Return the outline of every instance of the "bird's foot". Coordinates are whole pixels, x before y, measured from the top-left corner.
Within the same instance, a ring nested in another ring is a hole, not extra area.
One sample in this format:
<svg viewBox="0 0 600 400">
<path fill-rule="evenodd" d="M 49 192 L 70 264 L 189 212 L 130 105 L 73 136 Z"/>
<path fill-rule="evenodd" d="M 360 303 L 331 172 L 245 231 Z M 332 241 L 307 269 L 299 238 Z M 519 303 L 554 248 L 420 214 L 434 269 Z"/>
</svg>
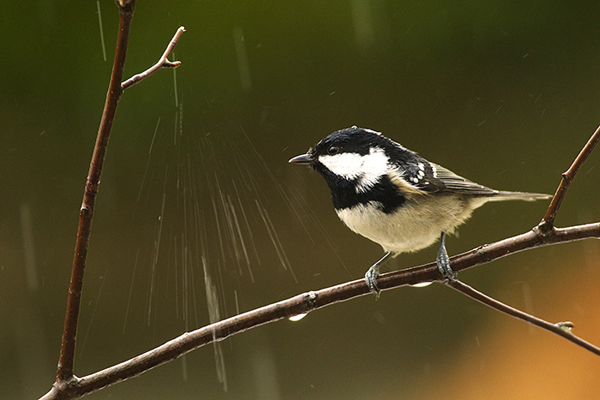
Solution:
<svg viewBox="0 0 600 400">
<path fill-rule="evenodd" d="M 378 288 L 376 280 L 380 274 L 379 269 L 379 263 L 377 263 L 372 266 L 368 270 L 365 275 L 365 280 L 366 284 L 371 292 L 375 295 L 376 299 L 378 299 L 380 294 L 380 289 Z"/>
<path fill-rule="evenodd" d="M 449 257 L 447 251 L 445 247 L 445 232 L 442 232 L 441 237 L 441 242 L 440 247 L 437 254 L 436 262 L 438 269 L 443 277 L 445 281 L 452 281 L 456 280 L 457 276 L 457 272 L 453 271 L 450 265 Z"/>
<path fill-rule="evenodd" d="M 380 294 L 380 290 L 377 285 L 377 279 L 380 274 L 380 266 L 386 259 L 392 255 L 391 251 L 385 254 L 382 258 L 369 268 L 365 275 L 365 280 L 366 284 L 369 289 L 376 297 L 377 300 Z"/>
</svg>

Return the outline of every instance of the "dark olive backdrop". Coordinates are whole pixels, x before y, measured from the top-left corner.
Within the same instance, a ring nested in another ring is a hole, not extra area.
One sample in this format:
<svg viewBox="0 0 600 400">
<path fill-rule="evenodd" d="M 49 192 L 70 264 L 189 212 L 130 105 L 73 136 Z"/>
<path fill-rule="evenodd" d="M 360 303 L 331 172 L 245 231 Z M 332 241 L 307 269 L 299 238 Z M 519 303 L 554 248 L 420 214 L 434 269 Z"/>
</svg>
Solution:
<svg viewBox="0 0 600 400">
<path fill-rule="evenodd" d="M 478 182 L 500 189 L 553 193 L 560 177 L 600 121 L 600 7 L 594 2 L 543 1 L 511 2 L 345 0 L 341 1 L 138 1 L 131 36 L 125 75 L 140 72 L 156 61 L 179 25 L 187 27 L 174 56 L 184 64 L 176 71 L 163 70 L 123 95 L 115 121 L 97 205 L 84 288 L 76 362 L 76 375 L 88 374 L 141 353 L 189 329 L 297 294 L 357 278 L 382 254 L 380 247 L 348 231 L 334 214 L 326 187 L 320 176 L 286 162 L 335 129 L 356 125 L 377 129 L 420 154 Z M 318 311 L 297 322 L 283 321 L 247 332 L 93 395 L 89 398 L 200 399 L 423 399 L 591 398 L 600 388 L 599 359 L 561 339 L 476 304 L 437 284 L 424 288 L 406 288 L 384 293 L 377 302 L 370 296 Z M 34 399 L 50 389 L 58 356 L 80 201 L 110 76 L 118 19 L 113 1 L 100 1 L 108 62 L 104 62 L 96 2 L 42 0 L 4 5 L 1 17 L 0 111 L 0 399 Z M 530 251 L 461 274 L 461 278 L 493 296 L 552 321 L 572 320 L 582 337 L 600 344 L 598 241 L 588 241 Z M 488 204 L 446 244 L 451 254 L 528 230 L 541 219 L 546 203 Z M 600 150 L 583 166 L 556 221 L 563 226 L 600 220 Z M 392 260 L 384 270 L 428 262 L 434 258 L 435 248 Z"/>
</svg>

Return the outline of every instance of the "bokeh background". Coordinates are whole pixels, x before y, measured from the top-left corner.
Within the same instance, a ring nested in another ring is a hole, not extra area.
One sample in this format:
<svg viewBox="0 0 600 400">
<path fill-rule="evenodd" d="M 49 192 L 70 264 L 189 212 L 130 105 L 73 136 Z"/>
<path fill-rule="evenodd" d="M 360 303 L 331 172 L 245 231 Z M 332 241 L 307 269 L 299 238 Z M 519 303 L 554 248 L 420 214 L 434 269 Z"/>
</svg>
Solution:
<svg viewBox="0 0 600 400">
<path fill-rule="evenodd" d="M 75 370 L 80 377 L 129 358 L 217 318 L 222 318 L 301 293 L 361 277 L 382 252 L 378 246 L 347 230 L 333 212 L 327 188 L 319 175 L 286 162 L 332 131 L 353 125 L 375 128 L 425 157 L 493 188 L 553 193 L 561 176 L 600 121 L 600 6 L 595 2 L 543 1 L 515 2 L 339 0 L 328 1 L 138 1 L 126 65 L 126 77 L 154 64 L 179 25 L 187 28 L 174 54 L 183 64 L 177 71 L 163 70 L 123 94 L 116 117 L 97 204 L 83 295 Z M 369 296 L 317 311 L 297 322 L 280 321 L 205 347 L 137 378 L 90 395 L 89 399 L 515 399 L 589 399 L 600 391 L 599 358 L 562 339 L 477 304 L 440 285 L 385 291 L 378 302 Z M 0 254 L 0 399 L 32 399 L 45 393 L 54 381 L 81 197 L 110 75 L 118 18 L 114 2 L 40 0 L 5 4 L 0 19 Z M 600 245 L 592 240 L 533 250 L 461 273 L 461 279 L 499 299 L 551 321 L 574 321 L 576 334 L 600 344 Z M 495 204 L 484 207 L 446 243 L 451 254 L 526 231 L 539 222 L 546 208 L 545 202 Z M 564 203 L 556 223 L 561 226 L 600 221 L 600 153 L 598 149 L 583 167 Z M 384 270 L 431 262 L 436 253 L 434 248 L 396 257 Z M 107 61 L 103 55 L 101 26 Z"/>
</svg>

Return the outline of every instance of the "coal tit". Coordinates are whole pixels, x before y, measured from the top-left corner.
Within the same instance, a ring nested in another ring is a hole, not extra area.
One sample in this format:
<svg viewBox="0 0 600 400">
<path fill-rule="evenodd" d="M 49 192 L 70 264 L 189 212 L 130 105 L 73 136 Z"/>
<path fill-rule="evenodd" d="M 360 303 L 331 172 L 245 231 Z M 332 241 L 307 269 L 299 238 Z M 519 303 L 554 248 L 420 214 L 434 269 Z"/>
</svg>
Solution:
<svg viewBox="0 0 600 400">
<path fill-rule="evenodd" d="M 309 165 L 322 175 L 330 189 L 335 211 L 343 222 L 353 231 L 381 245 L 386 254 L 365 273 L 366 282 L 371 291 L 377 294 L 379 290 L 376 283 L 381 263 L 389 257 L 405 252 L 413 252 L 428 247 L 441 237 L 441 243 L 436 260 L 440 272 L 445 279 L 455 279 L 456 273 L 451 269 L 444 242 L 446 234 L 451 234 L 461 224 L 469 218 L 473 210 L 490 201 L 521 200 L 530 201 L 550 198 L 545 194 L 503 191 L 494 190 L 468 180 L 439 165 L 430 162 L 392 140 L 373 130 L 353 127 L 333 132 L 304 154 L 291 158 L 288 163 Z"/>
</svg>

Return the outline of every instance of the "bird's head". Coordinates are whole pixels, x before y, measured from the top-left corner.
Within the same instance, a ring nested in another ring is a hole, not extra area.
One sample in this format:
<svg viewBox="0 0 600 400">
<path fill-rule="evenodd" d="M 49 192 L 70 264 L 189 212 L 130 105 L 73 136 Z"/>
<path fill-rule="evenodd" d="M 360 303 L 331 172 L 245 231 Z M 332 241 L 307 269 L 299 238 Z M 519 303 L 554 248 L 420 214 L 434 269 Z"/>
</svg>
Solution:
<svg viewBox="0 0 600 400">
<path fill-rule="evenodd" d="M 334 132 L 319 142 L 305 154 L 297 156 L 288 161 L 293 164 L 305 164 L 311 166 L 324 177 L 330 188 L 334 190 L 340 186 L 347 186 L 352 185 L 357 192 L 365 192 L 375 185 L 381 178 L 387 174 L 390 167 L 390 157 L 395 153 L 409 151 L 374 130 L 352 127 Z"/>
</svg>

